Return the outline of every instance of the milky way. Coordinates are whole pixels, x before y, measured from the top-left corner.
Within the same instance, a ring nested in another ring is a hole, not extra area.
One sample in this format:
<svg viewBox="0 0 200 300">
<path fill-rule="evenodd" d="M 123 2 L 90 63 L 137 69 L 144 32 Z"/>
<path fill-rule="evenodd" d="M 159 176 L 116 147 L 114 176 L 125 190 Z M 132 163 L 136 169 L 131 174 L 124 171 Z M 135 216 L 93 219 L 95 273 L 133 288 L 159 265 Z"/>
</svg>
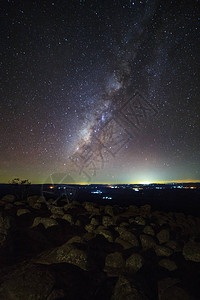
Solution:
<svg viewBox="0 0 200 300">
<path fill-rule="evenodd" d="M 14 177 L 28 178 L 33 182 L 45 182 L 51 179 L 55 182 L 129 182 L 189 180 L 200 180 L 200 120 L 198 56 L 199 21 L 198 16 L 198 1 L 105 1 L 20 1 L 11 0 L 4 3 L 1 18 L 2 37 L 0 62 L 1 72 L 0 133 L 1 137 L 0 150 L 0 182 L 6 182 Z"/>
</svg>

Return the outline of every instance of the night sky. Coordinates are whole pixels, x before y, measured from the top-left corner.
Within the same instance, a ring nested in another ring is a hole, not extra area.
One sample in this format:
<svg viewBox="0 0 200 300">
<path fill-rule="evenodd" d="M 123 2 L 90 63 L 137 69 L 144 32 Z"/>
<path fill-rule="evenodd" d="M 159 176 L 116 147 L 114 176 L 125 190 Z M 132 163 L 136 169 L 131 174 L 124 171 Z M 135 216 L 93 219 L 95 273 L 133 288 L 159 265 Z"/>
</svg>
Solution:
<svg viewBox="0 0 200 300">
<path fill-rule="evenodd" d="M 200 181 L 200 127 L 199 48 L 199 20 L 198 1 L 98 1 L 92 0 L 72 1 L 29 1 L 11 0 L 1 2 L 1 27 L 0 64 L 1 68 L 0 93 L 0 182 L 5 183 L 14 177 L 27 178 L 33 183 L 54 182 L 73 183 L 122 183 L 174 181 Z"/>
</svg>

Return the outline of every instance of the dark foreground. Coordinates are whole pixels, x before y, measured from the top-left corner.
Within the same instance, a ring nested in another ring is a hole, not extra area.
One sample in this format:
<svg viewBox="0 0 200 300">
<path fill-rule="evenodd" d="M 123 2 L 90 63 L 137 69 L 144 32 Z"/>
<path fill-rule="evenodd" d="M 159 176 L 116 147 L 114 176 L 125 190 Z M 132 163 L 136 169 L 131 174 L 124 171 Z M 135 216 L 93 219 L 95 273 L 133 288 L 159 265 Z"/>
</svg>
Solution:
<svg viewBox="0 0 200 300">
<path fill-rule="evenodd" d="M 12 195 L 5 195 L 0 201 L 0 300 L 39 300 L 84 299 L 141 300 L 146 299 L 175 300 L 200 299 L 200 217 L 177 212 L 168 212 L 160 210 L 156 210 L 149 205 L 135 206 L 105 205 L 89 202 L 74 202 L 67 205 L 65 200 L 46 199 L 41 196 L 31 196 L 22 202 L 18 200 Z"/>
</svg>

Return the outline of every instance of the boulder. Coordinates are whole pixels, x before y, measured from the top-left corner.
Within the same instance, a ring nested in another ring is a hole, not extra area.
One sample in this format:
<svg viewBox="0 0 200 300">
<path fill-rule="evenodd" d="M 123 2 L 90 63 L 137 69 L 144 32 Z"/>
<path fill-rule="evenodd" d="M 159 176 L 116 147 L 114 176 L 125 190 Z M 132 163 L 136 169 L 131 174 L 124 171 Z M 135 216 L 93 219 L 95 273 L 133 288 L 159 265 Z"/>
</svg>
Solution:
<svg viewBox="0 0 200 300">
<path fill-rule="evenodd" d="M 114 215 L 114 211 L 112 206 L 110 205 L 106 205 L 104 209 L 104 213 L 111 216 L 112 218 Z"/>
<path fill-rule="evenodd" d="M 183 255 L 186 260 L 189 260 L 195 262 L 200 262 L 200 243 L 198 243 L 194 241 L 188 241 L 190 242 L 186 243 L 183 249 Z"/>
<path fill-rule="evenodd" d="M 114 288 L 113 294 L 111 298 L 111 300 L 147 300 L 147 298 L 140 293 L 134 286 L 135 285 L 131 283 L 131 281 L 124 276 L 120 276 Z"/>
<path fill-rule="evenodd" d="M 126 261 L 126 268 L 129 272 L 134 273 L 138 271 L 144 264 L 144 262 L 143 258 L 140 254 L 136 253 L 133 253 Z"/>
<path fill-rule="evenodd" d="M 8 216 L 3 216 L 3 215 L 0 211 L 0 247 L 3 247 L 5 245 L 7 238 L 8 232 L 11 226 L 10 219 Z"/>
<path fill-rule="evenodd" d="M 67 242 L 61 246 L 56 248 L 52 250 L 47 251 L 41 254 L 39 258 L 35 260 L 37 263 L 44 264 L 67 263 L 75 265 L 84 270 L 87 270 L 88 261 L 87 259 L 87 255 L 85 251 L 76 247 L 74 244 L 70 243 Z"/>
<path fill-rule="evenodd" d="M 152 226 L 148 225 L 146 225 L 143 230 L 144 233 L 148 235 L 154 236 L 155 235 L 154 228 L 153 230 Z"/>
<path fill-rule="evenodd" d="M 40 224 L 41 224 L 47 229 L 49 227 L 55 226 L 58 225 L 57 221 L 55 219 L 49 218 L 40 217 L 36 217 L 33 222 L 32 228 L 33 227 L 35 227 L 39 225 Z"/>
<path fill-rule="evenodd" d="M 164 268 L 168 270 L 169 271 L 173 271 L 177 269 L 177 265 L 176 264 L 173 260 L 167 259 L 162 259 L 159 261 L 159 265 Z"/>
<path fill-rule="evenodd" d="M 150 236 L 145 234 L 141 234 L 140 237 L 140 239 L 143 249 L 146 250 L 153 248 L 156 246 L 156 243 L 154 239 L 152 239 L 154 238 Z"/>
<path fill-rule="evenodd" d="M 156 236 L 159 241 L 160 244 L 162 244 L 168 241 L 169 241 L 170 237 L 170 234 L 168 229 L 162 229 L 162 230 L 158 232 Z"/>
<path fill-rule="evenodd" d="M 95 226 L 101 225 L 100 224 L 100 223 L 98 219 L 99 218 L 92 217 L 94 218 L 91 218 L 90 224 L 91 224 Z"/>
<path fill-rule="evenodd" d="M 79 244 L 84 243 L 84 239 L 80 236 L 74 236 L 68 240 L 67 243 L 68 244 L 78 243 Z"/>
<path fill-rule="evenodd" d="M 96 228 L 95 232 L 96 234 L 103 235 L 109 242 L 113 242 L 114 238 L 113 239 L 113 234 L 108 230 L 103 228 L 103 226 L 100 226 Z"/>
<path fill-rule="evenodd" d="M 129 242 L 124 240 L 119 237 L 118 236 L 115 240 L 115 244 L 116 243 L 120 244 L 123 248 L 124 249 L 129 249 L 133 247 Z"/>
<path fill-rule="evenodd" d="M 6 203 L 13 203 L 15 200 L 15 196 L 11 194 L 8 194 L 4 196 L 1 198 L 1 202 L 2 201 Z"/>
<path fill-rule="evenodd" d="M 111 216 L 105 216 L 105 214 L 102 218 L 102 222 L 103 226 L 108 227 L 108 226 L 112 226 L 114 224 L 113 220 Z"/>
<path fill-rule="evenodd" d="M 64 214 L 62 217 L 62 219 L 68 221 L 72 226 L 74 223 L 74 219 L 72 215 L 70 214 Z"/>
<path fill-rule="evenodd" d="M 63 216 L 64 215 L 64 211 L 62 207 L 52 206 L 50 208 L 51 213 L 57 215 Z"/>
<path fill-rule="evenodd" d="M 118 269 L 126 267 L 125 266 L 125 260 L 123 258 L 122 254 L 119 252 L 113 252 L 115 253 L 111 253 L 106 256 L 105 263 L 105 269 L 108 268 L 118 268 Z"/>
<path fill-rule="evenodd" d="M 33 208 L 36 209 L 40 209 L 42 204 L 42 203 L 46 203 L 46 200 L 44 196 L 41 196 L 35 195 L 33 196 L 29 196 L 27 199 L 28 204 Z"/>
<path fill-rule="evenodd" d="M 128 231 L 122 231 L 120 235 L 120 238 L 131 244 L 132 246 L 137 247 L 139 246 L 139 242 L 136 236 L 132 233 Z"/>
<path fill-rule="evenodd" d="M 154 248 L 155 252 L 157 256 L 163 256 L 168 257 L 172 255 L 173 254 L 173 250 L 164 246 L 158 245 L 157 244 Z"/>
<path fill-rule="evenodd" d="M 29 214 L 30 212 L 31 211 L 25 208 L 21 208 L 23 209 L 18 209 L 17 212 L 17 216 L 20 216 L 25 214 Z"/>
<path fill-rule="evenodd" d="M 94 231 L 96 227 L 96 226 L 92 224 L 88 224 L 85 226 L 85 230 L 90 233 L 94 232 Z"/>
<path fill-rule="evenodd" d="M 191 296 L 182 288 L 176 285 L 180 283 L 180 280 L 177 278 L 172 278 L 168 277 L 163 279 L 158 282 L 158 299 L 161 300 L 195 300 L 196 298 L 195 299 Z"/>
<path fill-rule="evenodd" d="M 136 216 L 134 222 L 139 225 L 145 226 L 146 224 L 146 223 L 145 219 L 141 216 L 137 216 L 137 218 Z"/>
<path fill-rule="evenodd" d="M 36 266 L 32 265 L 25 269 L 21 269 L 21 268 L 17 270 L 4 281 L 0 288 L 0 300 L 27 300 L 29 299 L 34 300 L 42 300 L 46 299 L 51 292 L 53 288 L 54 284 L 54 278 L 52 274 L 43 266 L 38 265 Z"/>
</svg>

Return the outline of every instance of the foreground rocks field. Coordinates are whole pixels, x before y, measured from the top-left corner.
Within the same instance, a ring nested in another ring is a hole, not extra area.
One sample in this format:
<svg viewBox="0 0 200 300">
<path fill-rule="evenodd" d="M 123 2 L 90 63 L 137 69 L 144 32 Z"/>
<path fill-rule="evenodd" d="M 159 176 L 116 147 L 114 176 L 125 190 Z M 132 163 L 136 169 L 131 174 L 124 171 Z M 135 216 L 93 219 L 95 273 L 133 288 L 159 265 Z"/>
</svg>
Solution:
<svg viewBox="0 0 200 300">
<path fill-rule="evenodd" d="M 175 300 L 200 299 L 200 218 L 180 213 L 168 213 L 160 211 L 153 211 L 149 205 L 138 207 L 132 205 L 127 207 L 111 206 L 103 206 L 88 202 L 81 203 L 75 202 L 68 204 L 61 200 L 56 203 L 53 199 L 48 201 L 42 196 L 31 196 L 25 202 L 17 201 L 13 195 L 6 195 L 0 201 L 0 300 L 41 300 L 82 299 L 141 300 L 146 299 Z"/>
</svg>

